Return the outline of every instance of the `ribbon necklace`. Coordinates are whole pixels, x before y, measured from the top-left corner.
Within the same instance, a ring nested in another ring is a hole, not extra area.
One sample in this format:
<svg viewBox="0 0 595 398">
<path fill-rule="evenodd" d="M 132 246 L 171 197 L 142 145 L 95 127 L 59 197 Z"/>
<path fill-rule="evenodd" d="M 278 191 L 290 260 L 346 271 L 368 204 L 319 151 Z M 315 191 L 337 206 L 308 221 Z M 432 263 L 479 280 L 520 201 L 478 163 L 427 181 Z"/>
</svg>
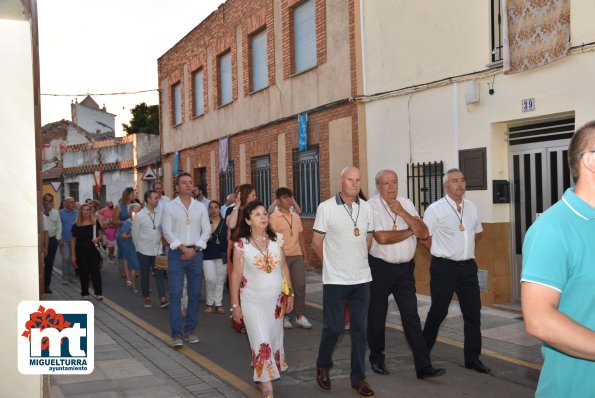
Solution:
<svg viewBox="0 0 595 398">
<path fill-rule="evenodd" d="M 381 198 L 381 201 L 385 210 L 389 216 L 393 223 L 392 230 L 393 231 L 397 231 L 397 227 L 396 223 L 398 216 L 395 212 L 394 214 L 395 214 L 394 220 L 393 218 L 386 206 L 384 199 Z M 391 210 L 392 212 L 392 209 Z"/>
<path fill-rule="evenodd" d="M 290 220 L 286 220 L 288 219 L 282 214 L 281 214 L 284 220 L 286 221 L 290 228 L 290 236 L 293 236 L 293 232 L 292 227 L 293 221 L 291 211 L 290 214 Z"/>
<path fill-rule="evenodd" d="M 360 210 L 360 206 L 358 206 L 358 210 L 355 221 L 354 219 L 353 221 L 352 212 L 353 212 L 352 208 L 350 212 L 350 210 L 345 203 L 346 202 L 343 202 L 343 206 L 348 214 L 351 220 L 354 224 L 354 234 L 356 237 L 360 235 L 360 231 L 358 227 L 357 228 L 357 223 L 359 216 Z"/>
<path fill-rule="evenodd" d="M 147 213 L 152 222 L 153 230 L 156 230 L 155 220 L 156 218 L 156 214 L 152 216 L 151 215 L 151 210 L 150 212 L 147 208 Z"/>
<path fill-rule="evenodd" d="M 463 201 L 461 201 L 461 206 L 460 204 L 461 210 L 461 215 L 459 218 L 459 214 L 457 211 L 452 205 L 445 197 L 445 198 L 444 198 L 455 214 L 460 223 L 458 230 L 462 232 L 465 231 L 465 228 L 463 224 L 463 213 L 464 209 L 463 205 Z"/>
</svg>

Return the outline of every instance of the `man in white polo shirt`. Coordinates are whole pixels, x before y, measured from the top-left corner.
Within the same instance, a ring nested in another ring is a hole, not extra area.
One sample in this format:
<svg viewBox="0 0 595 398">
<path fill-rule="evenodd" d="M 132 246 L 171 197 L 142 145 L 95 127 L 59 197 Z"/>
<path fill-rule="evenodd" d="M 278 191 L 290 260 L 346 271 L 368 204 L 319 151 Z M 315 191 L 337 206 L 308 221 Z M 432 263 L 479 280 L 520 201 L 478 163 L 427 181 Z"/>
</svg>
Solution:
<svg viewBox="0 0 595 398">
<path fill-rule="evenodd" d="M 464 197 L 466 186 L 465 177 L 459 169 L 454 168 L 447 171 L 443 178 L 446 195 L 430 205 L 424 214 L 424 222 L 428 227 L 430 238 L 420 240 L 424 246 L 430 250 L 432 256 L 430 270 L 431 306 L 424 326 L 423 335 L 430 351 L 434 346 L 440 326 L 447 314 L 454 293 L 456 292 L 464 319 L 464 355 L 465 367 L 481 373 L 489 373 L 490 369 L 480 361 L 479 356 L 481 352 L 482 340 L 480 327 L 481 323 L 481 304 L 477 265 L 475 261 L 475 242 L 481 237 L 482 227 L 475 204 Z"/>
<path fill-rule="evenodd" d="M 398 196 L 398 176 L 393 170 L 381 170 L 376 174 L 375 181 L 378 194 L 370 199 L 369 203 L 374 212 L 375 228 L 369 259 L 373 280 L 371 286 L 371 296 L 368 317 L 368 343 L 370 350 L 370 361 L 372 370 L 378 374 L 385 375 L 389 374 L 385 361 L 385 325 L 388 307 L 388 297 L 392 295 L 399 309 L 405 336 L 413 353 L 417 379 L 444 375 L 444 369 L 434 368 L 422 333 L 420 318 L 418 314 L 414 272 L 415 264 L 413 259 L 417 245 L 417 238 L 424 239 L 428 238 L 428 229 L 419 216 L 412 202 L 407 198 Z"/>
<path fill-rule="evenodd" d="M 371 244 L 374 227 L 372 210 L 368 203 L 358 198 L 361 182 L 361 173 L 356 167 L 345 167 L 341 173 L 341 192 L 319 205 L 313 229 L 312 248 L 318 257 L 322 259 L 323 305 L 323 327 L 317 362 L 317 382 L 321 390 L 328 392 L 331 388 L 329 370 L 333 365 L 332 354 L 339 337 L 344 332 L 345 301 L 349 302 L 351 325 L 351 367 L 350 380 L 353 389 L 362 396 L 373 396 L 374 392 L 365 380 L 366 327 L 370 295 L 370 283 L 372 279 L 367 255 Z"/>
</svg>

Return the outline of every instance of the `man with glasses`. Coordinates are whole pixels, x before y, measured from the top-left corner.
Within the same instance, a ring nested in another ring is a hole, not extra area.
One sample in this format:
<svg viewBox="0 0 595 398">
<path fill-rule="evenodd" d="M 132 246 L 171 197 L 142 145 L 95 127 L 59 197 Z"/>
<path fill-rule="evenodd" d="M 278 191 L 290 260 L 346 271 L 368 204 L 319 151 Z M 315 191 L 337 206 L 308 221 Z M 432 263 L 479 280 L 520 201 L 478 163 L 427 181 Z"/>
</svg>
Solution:
<svg viewBox="0 0 595 398">
<path fill-rule="evenodd" d="M 62 279 L 64 285 L 68 285 L 69 282 L 74 283 L 76 277 L 74 269 L 71 263 L 70 248 L 70 244 L 72 237 L 71 229 L 77 218 L 77 210 L 75 209 L 76 203 L 75 199 L 71 197 L 64 198 L 64 208 L 60 210 L 60 218 L 62 226 L 62 233 L 61 240 L 59 240 L 59 244 L 62 261 Z"/>
<path fill-rule="evenodd" d="M 51 294 L 53 292 L 50 286 L 55 256 L 59 245 L 59 241 L 62 237 L 62 225 L 59 212 L 53 206 L 53 202 L 54 198 L 52 194 L 48 193 L 43 195 L 43 211 L 48 221 L 48 252 L 44 259 L 44 286 L 46 294 Z"/>
<path fill-rule="evenodd" d="M 541 340 L 544 361 L 537 388 L 536 397 L 554 396 L 565 397 L 579 397 L 593 396 L 595 388 L 595 313 L 592 306 L 595 301 L 595 207 L 595 121 L 591 121 L 574 133 L 568 151 L 568 160 L 575 187 L 567 189 L 562 198 L 539 217 L 526 233 L 522 251 L 523 267 L 521 278 L 521 301 L 526 330 L 531 335 Z"/>
</svg>

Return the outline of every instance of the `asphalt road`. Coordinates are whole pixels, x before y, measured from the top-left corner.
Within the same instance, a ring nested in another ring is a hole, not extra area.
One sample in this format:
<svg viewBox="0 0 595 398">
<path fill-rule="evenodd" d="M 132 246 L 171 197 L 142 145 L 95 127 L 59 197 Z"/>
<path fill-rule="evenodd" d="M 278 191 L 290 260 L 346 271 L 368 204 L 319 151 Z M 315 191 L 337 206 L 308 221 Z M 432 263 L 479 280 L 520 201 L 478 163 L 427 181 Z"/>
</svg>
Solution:
<svg viewBox="0 0 595 398">
<path fill-rule="evenodd" d="M 539 375 L 538 371 L 494 358 L 482 358 L 485 364 L 492 368 L 492 375 L 483 375 L 464 368 L 462 349 L 437 342 L 432 354 L 433 366 L 447 369 L 445 376 L 419 381 L 415 376 L 412 355 L 402 332 L 387 327 L 387 339 L 386 362 L 391 374 L 381 377 L 367 369 L 367 379 L 377 396 L 397 397 L 453 397 L 470 396 L 493 397 L 533 397 Z M 314 327 L 310 330 L 293 328 L 285 331 L 285 350 L 289 368 L 282 378 L 274 383 L 275 395 L 285 397 L 320 397 L 354 395 L 349 382 L 350 356 L 350 343 L 348 334 L 341 339 L 334 354 L 334 367 L 331 372 L 332 390 L 330 394 L 319 390 L 315 381 L 315 364 L 322 325 L 322 311 L 316 306 L 307 306 L 306 313 Z M 196 333 L 201 340 L 197 345 L 185 344 L 189 348 L 241 379 L 250 384 L 252 378 L 251 357 L 247 335 L 234 332 L 230 325 L 229 314 L 204 314 L 204 302 L 201 303 Z M 157 294 L 152 280 L 152 292 L 153 308 L 144 308 L 141 293 L 133 293 L 124 283 L 115 264 L 106 263 L 102 271 L 104 295 L 110 300 L 164 333 L 170 336 L 168 309 L 159 309 Z M 224 306 L 229 309 L 229 299 L 224 296 Z"/>
</svg>

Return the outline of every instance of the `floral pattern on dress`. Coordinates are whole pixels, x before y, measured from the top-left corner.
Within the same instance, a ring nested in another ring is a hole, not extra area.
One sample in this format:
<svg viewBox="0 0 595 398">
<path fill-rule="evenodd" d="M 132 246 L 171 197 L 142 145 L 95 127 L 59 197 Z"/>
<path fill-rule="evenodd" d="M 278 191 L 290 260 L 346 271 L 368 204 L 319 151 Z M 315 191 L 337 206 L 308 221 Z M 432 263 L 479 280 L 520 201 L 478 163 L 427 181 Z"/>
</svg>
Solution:
<svg viewBox="0 0 595 398">
<path fill-rule="evenodd" d="M 269 367 L 270 367 L 271 351 L 270 345 L 267 343 L 261 343 L 259 351 L 257 355 L 252 351 L 253 365 L 256 371 L 258 377 L 260 377 L 265 366 L 265 364 L 267 368 L 267 372 L 271 373 Z"/>
<path fill-rule="evenodd" d="M 272 253 L 266 253 L 266 258 L 265 255 L 260 255 L 255 258 L 255 266 L 262 271 L 266 272 L 267 273 L 271 273 L 276 267 L 276 262 L 274 257 Z"/>
<path fill-rule="evenodd" d="M 282 292 L 281 292 L 277 299 L 277 302 L 275 310 L 275 319 L 283 318 L 285 314 L 287 306 L 287 296 Z"/>
<path fill-rule="evenodd" d="M 242 279 L 240 285 L 240 296 L 242 292 L 245 287 L 246 287 L 247 283 L 247 278 L 246 280 L 245 276 L 242 276 Z"/>
</svg>

